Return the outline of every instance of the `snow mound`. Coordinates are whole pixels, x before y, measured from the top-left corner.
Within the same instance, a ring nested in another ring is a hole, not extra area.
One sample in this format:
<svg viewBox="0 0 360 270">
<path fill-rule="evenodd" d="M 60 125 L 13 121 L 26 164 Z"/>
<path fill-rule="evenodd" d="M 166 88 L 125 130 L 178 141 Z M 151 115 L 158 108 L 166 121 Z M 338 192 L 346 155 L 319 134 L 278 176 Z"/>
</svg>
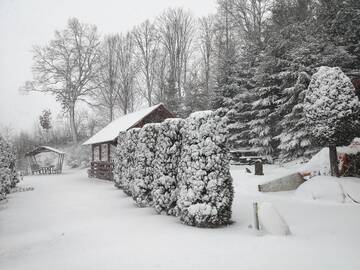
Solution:
<svg viewBox="0 0 360 270">
<path fill-rule="evenodd" d="M 312 178 L 299 186 L 295 193 L 296 196 L 300 198 L 316 200 L 324 200 L 337 202 L 344 203 L 346 198 L 343 188 L 339 183 L 335 177 L 325 176 L 318 176 L 313 178 Z"/>
<path fill-rule="evenodd" d="M 360 203 L 360 179 L 358 178 L 347 178 L 341 180 L 341 184 L 343 188 L 343 190 L 345 194 L 348 198 L 348 201 Z"/>
<path fill-rule="evenodd" d="M 316 174 L 327 175 L 331 174 L 330 173 L 330 165 L 329 152 L 329 148 L 325 147 L 326 148 L 323 148 L 316 154 L 306 163 L 301 166 L 300 169 L 301 172 L 312 172 L 310 173 L 316 172 Z M 356 154 L 360 152 L 360 145 L 358 145 L 356 140 L 354 140 L 352 144 L 348 146 L 337 147 L 337 150 L 338 156 L 345 154 Z"/>
<path fill-rule="evenodd" d="M 304 172 L 315 172 L 326 175 L 330 173 L 330 166 L 329 153 L 329 149 L 327 148 L 323 148 L 309 160 L 310 161 L 301 166 L 301 171 Z"/>
<path fill-rule="evenodd" d="M 291 233 L 289 227 L 283 218 L 271 203 L 265 202 L 259 204 L 258 213 L 259 218 L 259 222 L 261 230 L 266 232 L 270 234 L 279 235 L 290 235 Z"/>
</svg>

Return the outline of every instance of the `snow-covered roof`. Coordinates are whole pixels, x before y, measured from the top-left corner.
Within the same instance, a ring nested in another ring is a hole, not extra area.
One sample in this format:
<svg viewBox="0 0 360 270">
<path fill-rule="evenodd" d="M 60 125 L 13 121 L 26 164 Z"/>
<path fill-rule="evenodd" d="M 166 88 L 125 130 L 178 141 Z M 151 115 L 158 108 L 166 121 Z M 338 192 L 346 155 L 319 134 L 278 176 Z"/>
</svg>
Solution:
<svg viewBox="0 0 360 270">
<path fill-rule="evenodd" d="M 132 113 L 127 114 L 113 121 L 106 126 L 86 141 L 82 145 L 87 145 L 113 141 L 116 139 L 120 132 L 125 131 L 135 126 L 145 117 L 164 104 L 161 103 Z"/>
<path fill-rule="evenodd" d="M 66 153 L 62 151 L 48 146 L 40 146 L 34 149 L 35 150 L 30 151 L 24 155 L 27 156 L 36 155 L 43 152 L 53 152 L 59 154 L 64 154 Z"/>
</svg>

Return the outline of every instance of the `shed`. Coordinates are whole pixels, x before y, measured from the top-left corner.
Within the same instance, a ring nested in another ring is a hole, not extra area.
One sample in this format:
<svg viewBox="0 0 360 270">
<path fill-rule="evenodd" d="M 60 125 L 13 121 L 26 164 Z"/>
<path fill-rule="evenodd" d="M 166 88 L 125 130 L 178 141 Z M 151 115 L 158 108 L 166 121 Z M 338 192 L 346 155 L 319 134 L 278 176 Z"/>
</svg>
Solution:
<svg viewBox="0 0 360 270">
<path fill-rule="evenodd" d="M 29 163 L 32 175 L 33 174 L 55 174 L 62 173 L 62 168 L 65 154 L 63 151 L 53 148 L 49 146 L 40 146 L 28 152 L 25 155 Z M 56 165 L 46 166 L 40 166 L 36 158 L 37 155 L 41 153 L 47 153 L 45 152 L 50 152 L 54 153 L 58 155 L 58 157 Z"/>
<path fill-rule="evenodd" d="M 124 132 L 132 128 L 140 128 L 148 123 L 160 123 L 166 119 L 175 117 L 173 113 L 168 110 L 162 103 L 156 105 L 131 113 L 124 115 L 113 121 L 106 126 L 82 144 L 85 145 L 91 145 L 92 152 L 91 163 L 91 167 L 88 171 L 89 177 L 94 177 L 102 179 L 113 180 L 113 162 L 111 158 L 111 149 L 117 145 L 117 138 L 120 132 Z M 95 152 L 97 152 L 97 160 L 95 160 Z M 104 149 L 106 158 L 104 158 Z M 98 151 L 95 151 L 96 147 Z"/>
</svg>

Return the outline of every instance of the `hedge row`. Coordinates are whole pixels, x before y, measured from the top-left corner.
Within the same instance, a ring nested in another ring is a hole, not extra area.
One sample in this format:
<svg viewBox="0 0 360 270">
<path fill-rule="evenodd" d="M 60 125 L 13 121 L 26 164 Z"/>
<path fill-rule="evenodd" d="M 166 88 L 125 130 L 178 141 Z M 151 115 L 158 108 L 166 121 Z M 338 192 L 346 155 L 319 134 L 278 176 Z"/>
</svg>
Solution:
<svg viewBox="0 0 360 270">
<path fill-rule="evenodd" d="M 227 131 L 225 123 L 215 112 L 209 111 L 192 113 L 187 119 L 166 119 L 162 124 L 148 124 L 140 129 L 132 129 L 125 133 L 119 134 L 118 143 L 115 160 L 115 185 L 133 198 L 137 206 L 142 207 L 153 206 L 157 213 L 178 216 L 183 223 L 200 227 L 213 227 L 228 224 L 231 217 L 231 208 L 233 196 L 232 180 L 229 169 L 229 152 L 227 146 Z"/>
</svg>

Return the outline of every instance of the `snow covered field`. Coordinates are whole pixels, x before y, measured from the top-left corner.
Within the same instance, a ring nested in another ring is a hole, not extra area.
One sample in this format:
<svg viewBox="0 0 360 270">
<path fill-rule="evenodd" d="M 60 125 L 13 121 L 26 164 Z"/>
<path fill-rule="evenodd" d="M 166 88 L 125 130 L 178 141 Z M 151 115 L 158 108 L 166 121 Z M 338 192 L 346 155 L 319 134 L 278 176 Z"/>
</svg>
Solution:
<svg viewBox="0 0 360 270">
<path fill-rule="evenodd" d="M 265 176 L 258 177 L 245 173 L 244 167 L 232 167 L 235 189 L 235 200 L 233 206 L 233 225 L 217 229 L 202 229 L 183 225 L 174 217 L 156 215 L 152 208 L 136 208 L 132 199 L 114 187 L 111 182 L 87 178 L 85 170 L 71 170 L 60 176 L 27 176 L 19 186 L 32 186 L 36 190 L 11 194 L 7 203 L 0 204 L 0 270 L 23 269 L 163 269 L 338 269 L 360 269 L 360 205 L 353 203 L 341 203 L 329 200 L 312 200 L 302 196 L 297 196 L 292 192 L 261 194 L 256 191 L 256 184 L 289 172 L 289 170 L 275 166 L 265 166 Z M 249 226 L 253 220 L 252 201 L 271 202 L 289 225 L 292 236 L 279 236 L 255 233 Z M 350 180 L 357 185 L 357 179 Z"/>
</svg>

